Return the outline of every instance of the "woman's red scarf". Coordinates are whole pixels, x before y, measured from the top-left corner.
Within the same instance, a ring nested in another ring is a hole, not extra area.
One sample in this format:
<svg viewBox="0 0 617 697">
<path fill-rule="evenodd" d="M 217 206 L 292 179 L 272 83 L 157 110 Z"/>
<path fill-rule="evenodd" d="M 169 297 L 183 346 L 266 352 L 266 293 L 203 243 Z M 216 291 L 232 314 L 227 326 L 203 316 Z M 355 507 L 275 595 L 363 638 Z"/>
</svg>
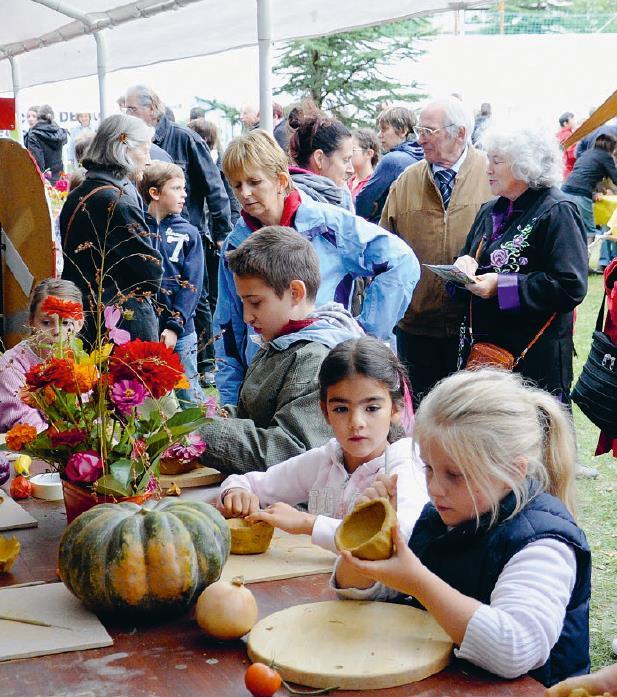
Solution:
<svg viewBox="0 0 617 697">
<path fill-rule="evenodd" d="M 293 227 L 295 215 L 302 201 L 300 195 L 297 190 L 293 190 L 285 197 L 284 206 L 280 222 L 281 226 Z M 263 227 L 263 224 L 256 218 L 241 209 L 241 216 L 251 230 L 255 231 Z"/>
</svg>

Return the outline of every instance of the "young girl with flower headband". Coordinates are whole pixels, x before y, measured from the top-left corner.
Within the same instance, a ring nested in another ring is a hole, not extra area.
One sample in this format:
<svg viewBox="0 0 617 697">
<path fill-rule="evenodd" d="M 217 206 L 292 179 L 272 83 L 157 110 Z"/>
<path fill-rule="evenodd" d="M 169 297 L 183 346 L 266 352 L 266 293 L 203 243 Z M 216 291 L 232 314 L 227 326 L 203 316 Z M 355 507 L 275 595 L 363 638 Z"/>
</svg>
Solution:
<svg viewBox="0 0 617 697">
<path fill-rule="evenodd" d="M 569 414 L 553 396 L 542 390 L 524 386 L 520 377 L 504 370 L 461 371 L 442 381 L 424 398 L 416 416 L 413 435 L 425 465 L 430 502 L 419 517 L 408 544 L 398 529 L 392 529 L 396 549 L 391 559 L 375 562 L 362 561 L 343 551 L 334 575 L 339 594 L 347 598 L 388 600 L 408 596 L 429 611 L 457 645 L 456 656 L 508 679 L 528 673 L 547 687 L 570 676 L 590 672 L 588 619 L 591 585 L 591 554 L 585 536 L 573 518 L 575 439 Z M 383 493 L 383 487 L 392 488 L 386 479 L 365 494 L 371 498 Z"/>
<path fill-rule="evenodd" d="M 0 357 L 0 432 L 8 431 L 15 423 L 28 424 L 41 431 L 48 426 L 38 410 L 21 401 L 20 392 L 25 384 L 25 376 L 29 369 L 43 361 L 48 354 L 52 345 L 60 340 L 66 341 L 73 335 L 79 332 L 83 325 L 84 318 L 81 292 L 72 281 L 50 278 L 42 281 L 33 288 L 29 302 L 29 325 L 32 335 L 18 344 Z"/>
<path fill-rule="evenodd" d="M 226 517 L 246 517 L 249 522 L 264 521 L 291 534 L 310 534 L 314 543 L 334 551 L 334 533 L 342 518 L 353 509 L 359 495 L 387 466 L 397 483 L 399 524 L 406 540 L 428 498 L 421 463 L 413 451 L 411 438 L 406 437 L 390 442 L 391 427 L 401 424 L 407 433 L 413 420 L 413 410 L 405 370 L 395 354 L 383 343 L 371 337 L 346 340 L 332 349 L 322 363 L 319 376 L 321 410 L 336 436 L 324 445 L 270 467 L 266 471 L 230 476 L 222 483 L 219 507 Z M 308 512 L 297 510 L 293 505 L 308 501 Z"/>
</svg>

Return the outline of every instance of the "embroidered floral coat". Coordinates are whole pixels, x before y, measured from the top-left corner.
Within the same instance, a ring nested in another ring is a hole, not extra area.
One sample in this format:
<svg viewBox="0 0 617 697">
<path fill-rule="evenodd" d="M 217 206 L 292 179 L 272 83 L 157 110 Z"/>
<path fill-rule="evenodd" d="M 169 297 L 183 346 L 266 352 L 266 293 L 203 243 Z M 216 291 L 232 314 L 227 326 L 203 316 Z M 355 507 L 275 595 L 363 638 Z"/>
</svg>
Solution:
<svg viewBox="0 0 617 697">
<path fill-rule="evenodd" d="M 517 371 L 567 402 L 572 381 L 573 325 L 573 310 L 584 299 L 587 289 L 587 251 L 581 232 L 582 223 L 576 206 L 558 188 L 529 189 L 515 201 L 500 235 L 494 236 L 494 223 L 502 216 L 510 201 L 501 197 L 483 205 L 472 226 L 461 254 L 474 256 L 484 238 L 477 274 L 495 272 L 499 274 L 497 295 L 487 300 L 471 295 L 473 335 L 475 341 L 488 341 L 507 349 L 518 357 L 553 313 L 557 316 L 518 366 Z"/>
</svg>

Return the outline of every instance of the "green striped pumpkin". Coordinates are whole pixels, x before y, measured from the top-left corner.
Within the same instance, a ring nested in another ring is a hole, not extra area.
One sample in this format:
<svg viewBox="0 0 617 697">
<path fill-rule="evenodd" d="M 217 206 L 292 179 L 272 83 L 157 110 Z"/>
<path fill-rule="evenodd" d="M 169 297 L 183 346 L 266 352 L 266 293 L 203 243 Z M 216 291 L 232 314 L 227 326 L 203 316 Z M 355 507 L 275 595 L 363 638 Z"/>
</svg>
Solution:
<svg viewBox="0 0 617 697">
<path fill-rule="evenodd" d="M 229 554 L 230 534 L 224 518 L 213 506 L 202 502 L 165 498 L 158 502 L 142 506 L 132 503 L 100 504 L 78 516 L 65 530 L 59 547 L 59 574 L 66 587 L 89 608 L 98 613 L 142 614 L 167 614 L 185 609 L 194 601 L 204 588 L 218 579 Z"/>
</svg>

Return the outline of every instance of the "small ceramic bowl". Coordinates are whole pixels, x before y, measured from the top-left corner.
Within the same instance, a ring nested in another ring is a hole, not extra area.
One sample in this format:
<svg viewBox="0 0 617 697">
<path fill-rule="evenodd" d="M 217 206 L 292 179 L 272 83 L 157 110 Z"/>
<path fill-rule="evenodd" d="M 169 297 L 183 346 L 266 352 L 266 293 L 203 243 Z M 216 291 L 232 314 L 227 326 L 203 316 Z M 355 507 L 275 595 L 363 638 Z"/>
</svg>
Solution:
<svg viewBox="0 0 617 697">
<path fill-rule="evenodd" d="M 244 518 L 232 518 L 227 520 L 231 535 L 231 554 L 257 554 L 264 553 L 269 547 L 274 531 L 274 527 L 265 522 L 260 521 L 252 525 L 247 522 Z"/>
<path fill-rule="evenodd" d="M 54 501 L 63 499 L 63 491 L 62 484 L 59 473 L 53 472 L 49 472 L 32 476 L 30 480 L 32 487 L 32 495 L 37 498 L 41 499 Z"/>
<path fill-rule="evenodd" d="M 176 458 L 161 458 L 159 461 L 159 470 L 161 475 L 178 475 L 190 472 L 201 466 L 201 463 L 196 459 L 189 461 Z"/>
<path fill-rule="evenodd" d="M 347 550 L 355 557 L 367 560 L 377 560 L 389 558 L 393 552 L 393 546 L 391 530 L 397 521 L 396 511 L 387 499 L 380 498 L 361 503 L 350 513 L 345 517 L 335 533 L 335 542 L 338 550 Z"/>
<path fill-rule="evenodd" d="M 12 565 L 19 555 L 21 547 L 20 543 L 16 537 L 8 538 L 0 535 L 0 573 L 7 573 L 11 570 Z"/>
</svg>

